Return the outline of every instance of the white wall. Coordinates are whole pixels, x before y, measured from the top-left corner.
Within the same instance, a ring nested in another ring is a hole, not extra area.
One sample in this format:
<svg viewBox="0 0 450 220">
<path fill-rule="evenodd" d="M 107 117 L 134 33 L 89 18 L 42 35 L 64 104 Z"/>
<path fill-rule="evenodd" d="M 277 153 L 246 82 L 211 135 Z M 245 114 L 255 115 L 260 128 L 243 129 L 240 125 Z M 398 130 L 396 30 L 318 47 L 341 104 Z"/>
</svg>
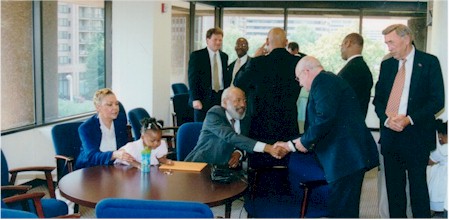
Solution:
<svg viewBox="0 0 450 220">
<path fill-rule="evenodd" d="M 170 75 L 172 71 L 171 66 L 171 13 L 169 4 L 165 3 L 168 10 L 164 13 L 161 12 L 161 1 L 139 1 L 135 2 L 127 1 L 114 1 L 113 4 L 112 44 L 113 56 L 112 60 L 113 64 L 113 89 L 118 97 L 125 107 L 127 111 L 137 107 L 143 107 L 149 112 L 151 116 L 165 121 L 167 125 L 171 125 L 170 116 Z"/>
<path fill-rule="evenodd" d="M 447 0 L 433 0 L 433 11 L 432 26 L 429 27 L 428 31 L 427 52 L 432 54 L 438 57 L 441 65 L 443 75 L 446 94 L 446 98 L 445 109 L 443 113 L 438 117 L 444 120 L 448 120 L 448 78 L 449 68 L 448 64 L 449 60 L 448 53 L 448 17 L 449 5 Z"/>
</svg>

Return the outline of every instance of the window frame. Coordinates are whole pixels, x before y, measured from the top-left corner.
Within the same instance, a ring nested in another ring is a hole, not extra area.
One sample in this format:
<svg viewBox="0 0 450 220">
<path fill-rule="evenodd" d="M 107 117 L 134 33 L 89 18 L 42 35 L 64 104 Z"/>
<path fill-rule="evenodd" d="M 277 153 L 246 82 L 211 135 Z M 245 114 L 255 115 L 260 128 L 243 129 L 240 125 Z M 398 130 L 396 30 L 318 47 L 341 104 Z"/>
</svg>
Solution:
<svg viewBox="0 0 450 220">
<path fill-rule="evenodd" d="M 45 121 L 44 100 L 45 100 L 44 93 L 44 87 L 43 76 L 44 72 L 43 67 L 43 44 L 42 33 L 43 29 L 42 25 L 42 14 L 43 6 L 41 1 L 32 1 L 32 23 L 33 25 L 32 30 L 33 34 L 32 39 L 33 39 L 32 58 L 32 77 L 34 84 L 32 85 L 34 89 L 34 115 L 35 119 L 34 122 L 27 125 L 6 129 L 1 131 L 1 136 L 45 126 L 73 120 L 79 120 L 84 119 L 96 113 L 93 111 L 88 112 L 72 116 L 65 117 L 49 121 Z M 112 46 L 111 42 L 112 36 L 112 1 L 104 0 L 104 35 L 105 61 L 104 65 L 105 73 L 105 87 L 112 87 Z"/>
</svg>

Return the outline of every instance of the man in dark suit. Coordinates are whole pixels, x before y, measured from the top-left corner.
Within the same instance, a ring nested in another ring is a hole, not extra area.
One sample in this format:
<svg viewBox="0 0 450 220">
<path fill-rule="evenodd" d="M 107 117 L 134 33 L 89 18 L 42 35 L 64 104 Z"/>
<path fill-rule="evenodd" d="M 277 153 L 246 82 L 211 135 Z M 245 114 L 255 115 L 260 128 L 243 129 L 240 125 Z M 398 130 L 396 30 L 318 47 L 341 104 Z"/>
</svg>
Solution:
<svg viewBox="0 0 450 220">
<path fill-rule="evenodd" d="M 252 120 L 250 130 L 249 137 L 271 144 L 277 141 L 287 141 L 298 135 L 297 110 L 296 102 L 300 92 L 300 87 L 295 80 L 295 67 L 300 57 L 291 55 L 285 48 L 287 43 L 286 34 L 284 30 L 280 28 L 274 28 L 269 31 L 266 43 L 256 51 L 255 55 L 245 67 L 244 71 L 235 78 L 235 85 L 247 92 L 254 86 L 253 109 Z M 287 165 L 288 159 L 276 160 L 265 154 L 255 153 L 249 156 L 249 166 L 254 168 L 261 167 L 270 167 L 276 165 Z M 264 51 L 267 45 L 268 51 Z M 265 55 L 265 52 L 270 52 Z"/>
<path fill-rule="evenodd" d="M 374 101 L 375 110 L 380 120 L 380 136 L 381 152 L 384 157 L 385 174 L 390 216 L 392 218 L 406 218 L 406 197 L 405 193 L 406 175 L 409 179 L 411 206 L 414 218 L 430 218 L 430 204 L 426 178 L 426 168 L 430 151 L 436 147 L 436 136 L 434 128 L 435 115 L 444 107 L 444 87 L 442 73 L 439 61 L 435 56 L 417 50 L 412 44 L 414 39 L 411 30 L 403 24 L 396 24 L 388 27 L 382 32 L 392 57 L 382 62 L 378 81 L 376 85 Z"/>
<path fill-rule="evenodd" d="M 298 43 L 294 42 L 289 42 L 288 46 L 287 47 L 288 52 L 292 54 L 293 55 L 301 57 L 301 58 L 307 56 L 307 54 L 302 53 L 299 51 L 299 47 Z"/>
<path fill-rule="evenodd" d="M 189 102 L 194 109 L 194 121 L 201 122 L 204 120 L 206 113 L 212 106 L 220 104 L 221 95 L 224 89 L 230 86 L 231 80 L 231 74 L 227 71 L 228 55 L 219 50 L 222 48 L 223 32 L 220 28 L 212 28 L 207 31 L 206 38 L 207 47 L 203 49 L 191 52 L 188 69 L 188 77 L 190 92 L 190 97 Z"/>
<path fill-rule="evenodd" d="M 309 92 L 305 129 L 304 135 L 284 145 L 292 151 L 299 151 L 305 153 L 309 151 L 315 152 L 324 171 L 330 190 L 328 201 L 328 217 L 335 218 L 359 218 L 359 208 L 361 189 L 365 172 L 379 165 L 377 146 L 369 130 L 366 126 L 364 118 L 358 108 L 359 104 L 354 91 L 346 81 L 332 73 L 324 71 L 319 61 L 311 56 L 306 56 L 300 60 L 296 68 L 296 75 L 300 85 Z"/>
<path fill-rule="evenodd" d="M 222 101 L 221 106 L 215 106 L 210 109 L 207 114 L 203 124 L 199 139 L 195 147 L 188 155 L 184 161 L 206 162 L 210 164 L 221 165 L 227 165 L 232 168 L 237 167 L 243 154 L 237 149 L 251 153 L 256 152 L 266 152 L 278 159 L 284 156 L 288 152 L 282 147 L 275 148 L 271 145 L 254 140 L 247 137 L 250 125 L 249 117 L 245 117 L 246 107 L 245 95 L 243 91 L 235 86 L 224 90 L 222 97 Z"/>
<path fill-rule="evenodd" d="M 228 68 L 232 75 L 232 83 L 234 82 L 235 76 L 241 73 L 244 69 L 245 64 L 252 58 L 247 54 L 249 48 L 248 43 L 246 39 L 242 37 L 241 37 L 236 40 L 235 50 L 238 57 L 238 58 L 229 65 Z"/>
<path fill-rule="evenodd" d="M 342 59 L 347 61 L 347 63 L 340 71 L 338 75 L 347 81 L 353 89 L 357 95 L 360 106 L 361 111 L 366 118 L 371 93 L 371 89 L 373 85 L 373 81 L 372 74 L 369 68 L 361 55 L 363 47 L 364 41 L 361 35 L 357 33 L 351 33 L 344 38 L 341 45 L 341 55 Z"/>
</svg>

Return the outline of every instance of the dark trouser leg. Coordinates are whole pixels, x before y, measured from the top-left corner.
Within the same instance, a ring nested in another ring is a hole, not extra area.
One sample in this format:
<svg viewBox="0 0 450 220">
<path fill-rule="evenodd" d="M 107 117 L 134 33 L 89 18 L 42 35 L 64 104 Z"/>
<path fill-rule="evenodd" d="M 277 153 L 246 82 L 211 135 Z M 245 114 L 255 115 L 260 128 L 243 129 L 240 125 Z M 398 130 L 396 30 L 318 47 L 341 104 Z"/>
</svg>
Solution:
<svg viewBox="0 0 450 220">
<path fill-rule="evenodd" d="M 387 194 L 388 198 L 390 218 L 406 218 L 406 197 L 405 188 L 406 184 L 405 161 L 398 154 L 394 153 L 389 153 L 384 155 L 385 174 Z"/>
<path fill-rule="evenodd" d="M 197 122 L 203 122 L 206 116 L 206 111 L 194 109 L 194 121 Z"/>
<path fill-rule="evenodd" d="M 330 218 L 359 218 L 359 209 L 361 192 L 362 184 L 364 178 L 365 170 L 363 169 L 330 183 L 329 184 L 330 191 L 328 203 L 328 210 Z"/>
<path fill-rule="evenodd" d="M 416 165 L 412 167 L 408 167 L 408 177 L 410 188 L 411 207 L 414 218 L 431 218 L 430 207 L 430 203 L 428 190 L 426 178 L 426 164 L 422 165 Z"/>
</svg>

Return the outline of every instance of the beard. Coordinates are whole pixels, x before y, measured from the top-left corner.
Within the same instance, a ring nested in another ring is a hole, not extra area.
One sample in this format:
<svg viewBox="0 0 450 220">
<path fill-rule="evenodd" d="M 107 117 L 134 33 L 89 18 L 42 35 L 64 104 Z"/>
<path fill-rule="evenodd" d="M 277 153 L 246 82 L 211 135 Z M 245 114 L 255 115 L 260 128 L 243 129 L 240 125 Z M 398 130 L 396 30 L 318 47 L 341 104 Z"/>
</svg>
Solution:
<svg viewBox="0 0 450 220">
<path fill-rule="evenodd" d="M 244 107 L 240 108 L 236 108 L 233 106 L 229 104 L 227 104 L 227 108 L 226 109 L 229 114 L 230 114 L 232 118 L 238 120 L 242 120 L 245 116 L 245 112 L 246 108 Z M 242 111 L 243 113 L 242 114 L 237 111 L 240 110 L 240 109 L 244 110 Z"/>
</svg>

